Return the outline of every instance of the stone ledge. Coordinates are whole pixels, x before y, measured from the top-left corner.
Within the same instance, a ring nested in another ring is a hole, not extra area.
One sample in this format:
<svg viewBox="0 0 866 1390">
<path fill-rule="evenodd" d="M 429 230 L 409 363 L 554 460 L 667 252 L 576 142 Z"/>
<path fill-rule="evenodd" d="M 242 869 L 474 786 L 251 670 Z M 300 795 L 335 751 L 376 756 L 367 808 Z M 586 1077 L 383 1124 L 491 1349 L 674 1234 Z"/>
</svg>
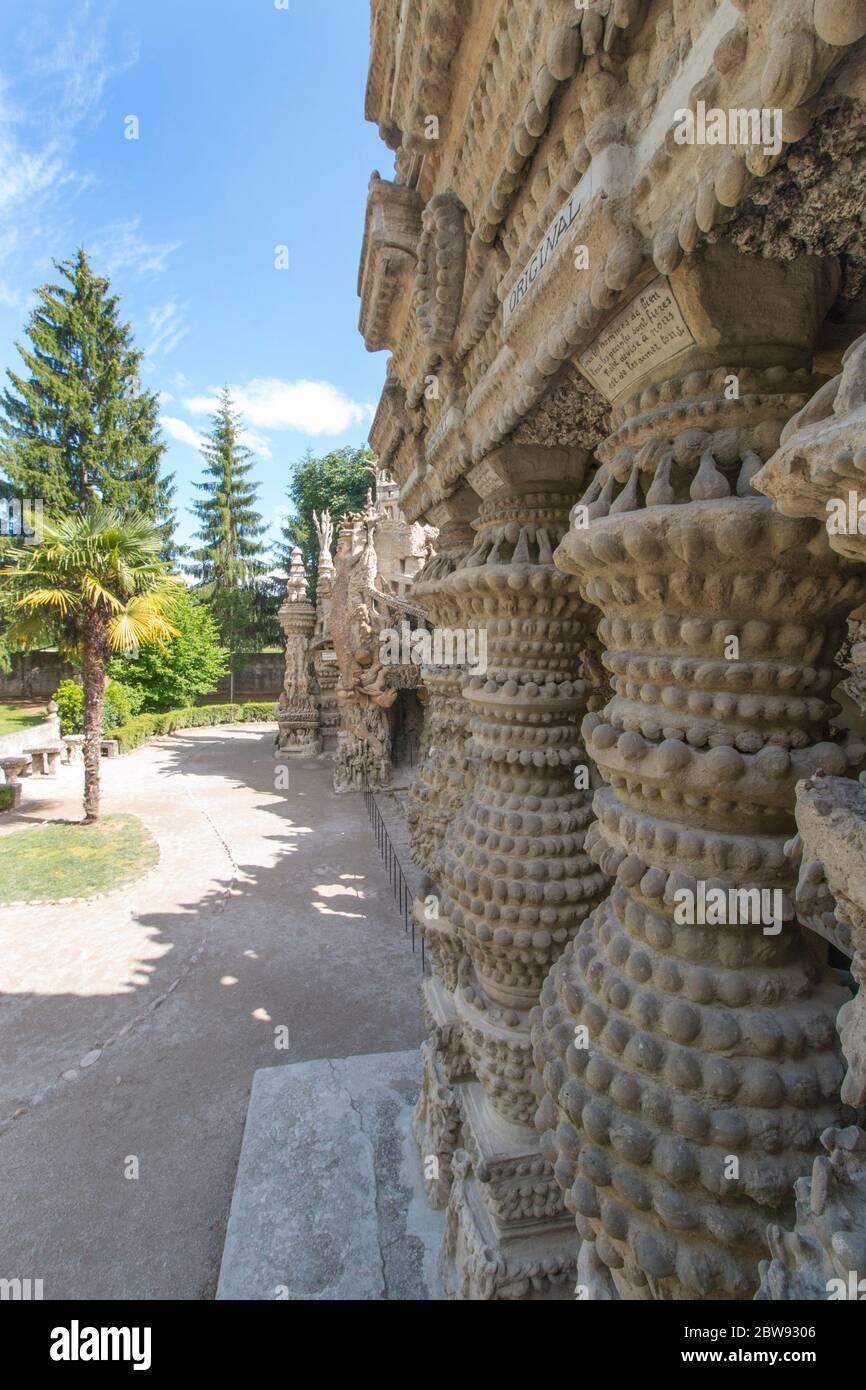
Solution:
<svg viewBox="0 0 866 1390">
<path fill-rule="evenodd" d="M 420 1161 L 408 1130 L 420 1084 L 422 1059 L 413 1051 L 318 1060 L 257 1070 L 254 1076 L 237 1177 L 231 1206 L 217 1294 L 219 1300 L 423 1301 L 442 1298 L 434 1268 L 444 1223 L 442 1214 L 431 1211 L 425 1201 Z"/>
</svg>

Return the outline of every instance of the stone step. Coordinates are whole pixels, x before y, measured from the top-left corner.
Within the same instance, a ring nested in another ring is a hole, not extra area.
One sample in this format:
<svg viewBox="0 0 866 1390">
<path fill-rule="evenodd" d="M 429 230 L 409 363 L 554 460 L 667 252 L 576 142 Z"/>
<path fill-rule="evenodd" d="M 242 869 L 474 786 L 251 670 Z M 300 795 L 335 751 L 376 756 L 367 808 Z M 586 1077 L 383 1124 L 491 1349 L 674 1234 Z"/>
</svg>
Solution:
<svg viewBox="0 0 866 1390">
<path fill-rule="evenodd" d="M 414 1050 L 294 1063 L 255 1071 L 223 1254 L 217 1298 L 233 1300 L 429 1300 L 443 1297 L 435 1270 L 445 1217 L 426 1205 L 420 1159 L 409 1134 L 411 1115 L 420 1087 L 421 1056 Z"/>
</svg>

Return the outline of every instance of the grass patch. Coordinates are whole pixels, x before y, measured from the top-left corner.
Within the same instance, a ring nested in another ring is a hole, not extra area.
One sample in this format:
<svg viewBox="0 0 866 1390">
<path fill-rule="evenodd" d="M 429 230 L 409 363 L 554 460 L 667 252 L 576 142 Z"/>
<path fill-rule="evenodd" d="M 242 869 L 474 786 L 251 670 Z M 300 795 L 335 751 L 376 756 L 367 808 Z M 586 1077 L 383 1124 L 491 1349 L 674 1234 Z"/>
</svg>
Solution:
<svg viewBox="0 0 866 1390">
<path fill-rule="evenodd" d="M 159 854 L 155 840 L 137 817 L 127 814 L 105 816 L 94 826 L 71 823 L 55 824 L 14 832 L 0 838 L 0 904 L 16 901 L 36 902 L 69 897 L 86 897 L 107 892 L 135 881 L 156 864 Z"/>
<path fill-rule="evenodd" d="M 32 713 L 24 712 L 21 707 L 5 704 L 0 704 L 0 736 L 16 732 L 45 722 L 48 714 L 42 713 Z"/>
</svg>

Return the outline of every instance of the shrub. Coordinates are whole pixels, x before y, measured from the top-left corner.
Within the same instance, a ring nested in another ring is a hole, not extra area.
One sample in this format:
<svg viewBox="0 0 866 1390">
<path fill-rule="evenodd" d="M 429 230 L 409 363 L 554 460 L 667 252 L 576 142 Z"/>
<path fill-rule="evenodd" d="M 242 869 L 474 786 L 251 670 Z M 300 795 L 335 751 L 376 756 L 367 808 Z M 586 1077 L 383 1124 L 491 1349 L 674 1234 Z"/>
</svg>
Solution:
<svg viewBox="0 0 866 1390">
<path fill-rule="evenodd" d="M 117 681 L 109 680 L 105 694 L 102 726 L 103 732 L 126 724 L 136 716 L 141 708 L 143 697 L 139 691 L 125 687 Z M 62 735 L 79 734 L 84 731 L 84 696 L 83 687 L 73 680 L 64 680 L 59 684 L 54 696 L 57 705 Z"/>
<path fill-rule="evenodd" d="M 84 697 L 83 688 L 73 680 L 64 680 L 59 683 L 54 695 L 54 700 L 58 706 L 61 734 L 66 736 L 83 732 L 83 721 Z"/>
<path fill-rule="evenodd" d="M 241 708 L 241 718 L 243 722 L 253 723 L 260 722 L 271 722 L 275 719 L 274 710 L 275 702 L 251 702 L 244 704 Z"/>
<path fill-rule="evenodd" d="M 126 723 L 137 715 L 141 709 L 144 698 L 143 693 L 139 690 L 125 686 L 114 680 L 109 680 L 106 688 L 103 721 L 103 731 Z"/>
<path fill-rule="evenodd" d="M 4 812 L 12 808 L 14 801 L 14 792 L 12 787 L 8 785 L 0 785 L 0 813 Z"/>
<path fill-rule="evenodd" d="M 233 704 L 198 706 L 162 713 L 143 713 L 107 731 L 106 736 L 116 739 L 121 753 L 128 752 L 146 743 L 149 739 L 188 728 L 207 727 L 230 723 L 269 721 L 273 719 L 273 704 L 251 703 L 244 706 Z"/>
</svg>

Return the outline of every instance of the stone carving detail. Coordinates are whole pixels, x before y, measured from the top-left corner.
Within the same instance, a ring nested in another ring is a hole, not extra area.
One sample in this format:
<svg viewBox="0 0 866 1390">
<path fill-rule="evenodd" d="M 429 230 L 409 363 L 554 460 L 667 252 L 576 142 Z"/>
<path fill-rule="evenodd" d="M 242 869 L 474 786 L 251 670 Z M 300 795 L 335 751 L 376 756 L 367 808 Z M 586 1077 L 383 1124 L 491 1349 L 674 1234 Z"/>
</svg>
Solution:
<svg viewBox="0 0 866 1390">
<path fill-rule="evenodd" d="M 797 1223 L 791 1233 L 772 1225 L 767 1232 L 772 1259 L 760 1263 L 761 1283 L 756 1300 L 790 1300 L 863 1299 L 863 1271 L 866 1267 L 866 1232 L 863 1219 L 866 1212 L 866 1132 L 855 1126 L 840 1130 L 831 1128 L 821 1138 L 828 1155 L 815 1157 L 811 1177 L 800 1178 L 795 1186 Z"/>
<path fill-rule="evenodd" d="M 466 267 L 465 209 L 453 193 L 443 193 L 432 199 L 425 209 L 422 220 L 423 229 L 418 254 L 416 310 L 423 337 L 429 347 L 447 351 L 453 338 L 461 303 Z"/>
<path fill-rule="evenodd" d="M 374 351 L 393 345 L 401 315 L 407 306 L 416 265 L 421 226 L 421 202 L 415 190 L 384 180 L 374 171 L 369 186 L 367 216 L 359 277 L 358 291 L 361 298 L 360 330 L 369 350 Z"/>
<path fill-rule="evenodd" d="M 830 545 L 842 555 L 858 560 L 866 560 L 866 334 L 852 344 L 843 357 L 843 372 L 825 385 L 791 420 L 782 432 L 780 446 L 755 479 L 755 488 L 766 494 L 785 515 L 817 517 L 826 523 Z M 849 504 L 852 491 L 854 495 L 853 513 Z M 862 515 L 863 531 L 858 524 Z M 857 507 L 863 501 L 862 514 Z"/>
<path fill-rule="evenodd" d="M 325 511 L 320 515 L 313 513 L 319 552 L 317 577 L 316 626 L 310 649 L 313 661 L 319 702 L 319 730 L 324 752 L 336 750 L 340 723 L 340 709 L 336 694 L 339 673 L 329 625 L 334 579 L 334 565 L 332 553 L 333 523 L 329 512 Z"/>
<path fill-rule="evenodd" d="M 384 629 L 393 629 L 403 622 L 417 626 L 421 612 L 402 596 L 416 573 L 422 568 L 433 544 L 432 534 L 422 526 L 406 524 L 398 508 L 396 485 L 376 466 L 376 501 L 370 491 L 365 511 L 346 515 L 340 525 L 328 625 L 337 659 L 338 675 L 336 695 L 340 705 L 341 724 L 335 761 L 334 786 L 338 793 L 361 789 L 366 783 L 375 788 L 391 785 L 392 735 L 388 712 L 397 700 L 401 684 L 417 685 L 417 671 L 410 671 L 408 681 L 400 681 L 399 672 L 382 661 L 381 640 Z"/>
<path fill-rule="evenodd" d="M 615 691 L 607 708 L 584 719 L 584 737 L 608 786 L 597 793 L 588 849 L 617 883 L 547 979 L 535 1023 L 539 1125 L 578 1225 L 621 1298 L 743 1298 L 755 1292 L 768 1215 L 788 1209 L 792 1187 L 841 1111 L 834 1019 L 845 992 L 820 961 L 817 943 L 792 917 L 793 872 L 783 848 L 793 829 L 794 784 L 821 767 L 843 773 L 857 750 L 829 738 L 834 657 L 847 610 L 864 594 L 863 571 L 839 563 L 817 523 L 783 518 L 751 492 L 749 481 L 774 443 L 785 416 L 804 402 L 795 354 L 808 360 L 810 307 L 829 302 L 833 287 L 810 261 L 797 274 L 803 301 L 774 331 L 786 344 L 787 364 L 743 371 L 717 330 L 725 320 L 719 300 L 748 263 L 726 260 L 728 277 L 719 279 L 712 261 L 694 259 L 672 278 L 698 344 L 680 357 L 677 377 L 652 380 L 614 408 L 614 433 L 600 451 L 602 465 L 556 558 L 604 614 L 599 629 Z M 702 890 L 778 889 L 784 922 L 780 931 L 677 917 L 675 896 L 685 889 L 695 903 Z M 759 343 L 771 362 L 766 319 L 739 297 L 736 343 Z M 721 364 L 741 382 L 739 398 L 726 398 Z M 700 316 L 714 326 L 715 343 L 701 342 Z M 784 282 L 785 269 L 767 264 L 763 272 Z"/>
<path fill-rule="evenodd" d="M 841 1100 L 861 1111 L 866 1101 L 866 791 L 860 783 L 830 775 L 817 775 L 797 786 L 797 835 L 788 850 L 799 871 L 795 902 L 802 916 L 852 958 L 852 971 L 859 993 L 839 1010 L 837 1024 L 848 1068 L 841 1090 Z M 866 467 L 866 337 L 861 337 L 845 353 L 842 373 L 824 386 L 784 430 L 779 449 L 755 478 L 755 486 L 768 494 L 784 514 L 819 518 L 826 525 L 830 545 L 843 555 L 866 562 L 866 535 L 860 532 L 857 507 Z M 811 1180 L 802 1179 L 796 1186 L 796 1224 L 790 1233 L 775 1227 L 768 1234 L 773 1259 L 763 1267 L 759 1298 L 828 1297 L 832 1279 L 842 1282 L 834 1297 L 860 1298 L 859 1282 L 866 1269 L 866 1133 L 855 1126 L 839 1132 L 832 1128 L 822 1139 L 830 1158 L 816 1158 Z M 852 525 L 841 531 L 832 525 L 834 501 L 848 504 L 853 495 Z M 822 774 L 837 770 L 823 765 Z"/>
<path fill-rule="evenodd" d="M 422 1047 L 423 1085 L 414 1121 L 414 1134 L 425 1163 L 435 1159 L 427 1185 L 428 1198 L 434 1207 L 445 1207 L 450 1192 L 452 1155 L 458 1143 L 461 1120 L 458 1086 L 471 1080 L 471 1071 L 454 1002 L 462 951 L 458 938 L 444 913 L 436 885 L 440 876 L 440 854 L 447 827 L 463 805 L 470 779 L 469 738 L 469 707 L 461 694 L 466 669 L 455 660 L 460 629 L 466 653 L 465 616 L 445 582 L 474 544 L 470 520 L 478 504 L 474 493 L 466 489 L 441 507 L 434 519 L 440 526 L 436 553 L 417 577 L 412 596 L 437 633 L 450 633 L 451 664 L 424 666 L 423 679 L 427 694 L 422 760 L 408 797 L 407 816 L 413 860 L 425 871 L 420 895 L 414 906 L 415 917 L 426 938 L 434 973 L 422 984 L 422 1001 L 429 1042 Z"/>
<path fill-rule="evenodd" d="M 318 735 L 318 708 L 310 680 L 309 646 L 316 622 L 316 610 L 307 598 L 307 580 L 301 551 L 297 547 L 293 550 L 285 600 L 279 611 L 279 621 L 286 638 L 285 673 L 283 687 L 277 706 L 278 733 L 277 746 L 279 756 L 316 756 L 322 751 Z"/>
<path fill-rule="evenodd" d="M 499 450 L 469 476 L 470 484 L 484 495 L 472 548 L 440 587 L 486 635 L 488 671 L 471 676 L 463 692 L 471 711 L 470 757 L 474 771 L 461 810 L 449 823 L 438 867 L 443 913 L 457 939 L 457 988 L 454 999 L 463 1043 L 476 1079 L 461 1090 L 462 1143 L 471 1160 L 451 1192 L 444 1262 L 446 1286 L 455 1297 L 529 1296 L 528 1269 L 548 1292 L 554 1292 L 577 1255 L 559 1192 L 532 1129 L 531 1057 L 528 1019 L 546 973 L 605 889 L 604 876 L 591 864 L 584 843 L 591 814 L 590 791 L 574 789 L 574 766 L 587 763 L 577 730 L 588 692 L 576 673 L 588 615 L 573 580 L 556 570 L 551 560 L 588 464 L 585 452 L 525 447 Z M 496 1274 L 482 1277 L 471 1255 L 480 1243 L 491 1248 Z"/>
</svg>

